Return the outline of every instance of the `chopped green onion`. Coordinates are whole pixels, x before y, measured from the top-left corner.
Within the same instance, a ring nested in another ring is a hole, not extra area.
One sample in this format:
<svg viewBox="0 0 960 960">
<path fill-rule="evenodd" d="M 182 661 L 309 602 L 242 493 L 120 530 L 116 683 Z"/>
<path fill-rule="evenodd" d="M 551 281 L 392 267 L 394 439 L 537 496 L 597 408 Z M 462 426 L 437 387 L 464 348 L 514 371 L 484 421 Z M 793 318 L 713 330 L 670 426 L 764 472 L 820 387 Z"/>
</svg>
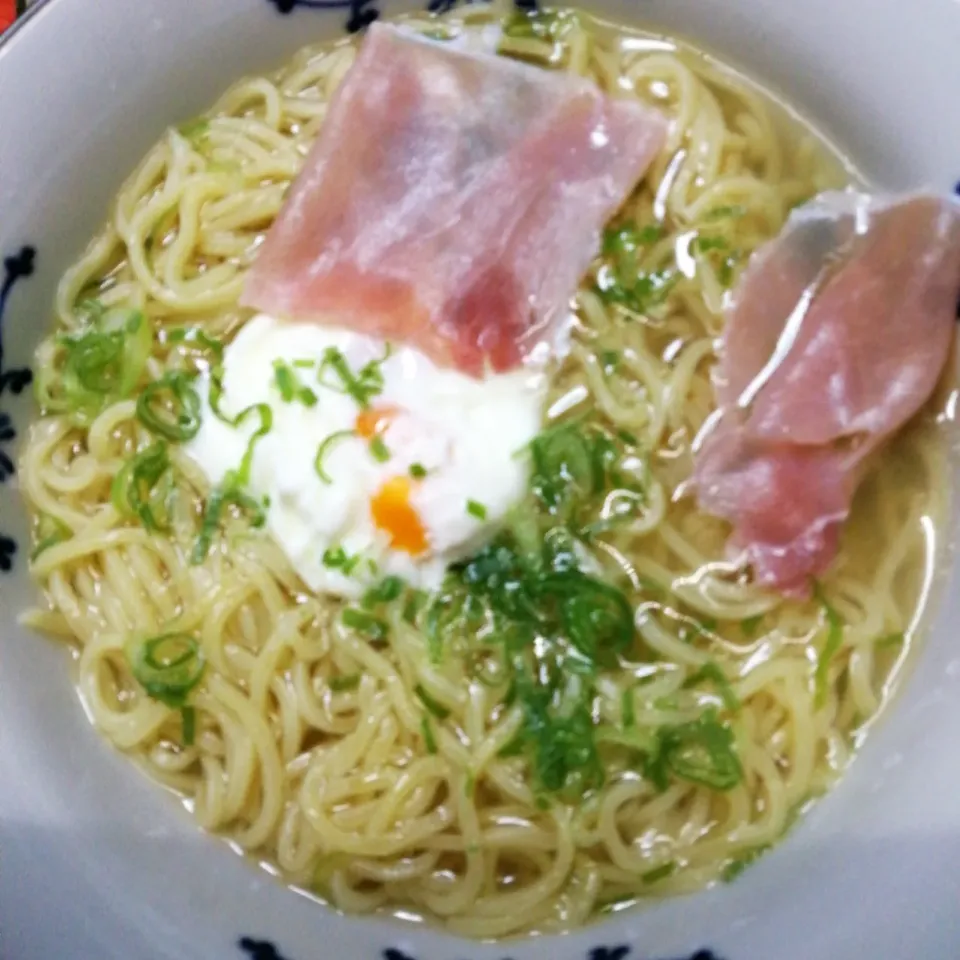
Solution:
<svg viewBox="0 0 960 960">
<path fill-rule="evenodd" d="M 151 532 L 166 530 L 168 522 L 168 498 L 173 489 L 169 482 L 161 489 L 160 482 L 167 476 L 171 465 L 166 444 L 159 441 L 129 459 L 115 476 L 111 486 L 111 499 L 115 508 L 123 516 L 139 519 L 145 528 Z"/>
<path fill-rule="evenodd" d="M 466 510 L 468 514 L 481 521 L 486 520 L 487 514 L 487 510 L 485 506 L 477 501 L 468 498 Z"/>
<path fill-rule="evenodd" d="M 404 581 L 399 577 L 391 575 L 383 579 L 379 584 L 367 591 L 362 600 L 362 606 L 368 609 L 373 608 L 379 605 L 389 603 L 399 598 L 403 592 L 405 585 Z"/>
<path fill-rule="evenodd" d="M 598 358 L 605 373 L 611 373 L 616 370 L 620 362 L 621 357 L 619 351 L 613 350 L 606 350 L 598 354 Z"/>
<path fill-rule="evenodd" d="M 192 746 L 195 741 L 196 715 L 195 708 L 191 706 L 184 706 L 181 708 L 182 734 L 182 741 L 184 746 Z"/>
<path fill-rule="evenodd" d="M 522 734 L 519 734 L 514 737 L 498 751 L 497 756 L 501 758 L 508 758 L 518 756 L 522 754 L 524 750 L 524 740 Z"/>
<path fill-rule="evenodd" d="M 503 34 L 505 38 L 524 39 L 539 39 L 551 41 L 555 43 L 559 42 L 580 22 L 576 12 L 563 10 L 551 11 L 515 9 L 503 22 Z"/>
<path fill-rule="evenodd" d="M 202 117 L 194 119 L 183 124 L 177 128 L 180 135 L 194 143 L 206 136 L 209 131 L 210 123 L 208 119 Z"/>
<path fill-rule="evenodd" d="M 645 763 L 645 773 L 659 789 L 667 789 L 669 771 L 681 779 L 721 791 L 730 790 L 743 780 L 743 770 L 734 748 L 733 732 L 717 720 L 713 710 L 706 712 L 696 720 L 674 726 L 665 726 L 658 731 L 658 747 Z"/>
<path fill-rule="evenodd" d="M 362 558 L 359 554 L 350 557 L 342 546 L 325 549 L 322 558 L 322 562 L 327 568 L 340 570 L 345 576 L 349 576 L 360 562 Z"/>
<path fill-rule="evenodd" d="M 390 355 L 390 348 L 388 344 L 384 357 L 379 360 L 369 362 L 356 373 L 352 371 L 343 353 L 338 348 L 330 347 L 326 349 L 318 373 L 319 382 L 325 387 L 351 396 L 362 409 L 368 408 L 371 400 L 383 391 L 384 380 L 381 367 Z M 324 375 L 328 368 L 332 370 L 338 382 L 333 384 Z"/>
<path fill-rule="evenodd" d="M 412 590 L 405 603 L 402 616 L 404 621 L 412 625 L 416 623 L 419 615 L 428 600 L 428 596 L 423 590 Z"/>
<path fill-rule="evenodd" d="M 665 302 L 675 286 L 681 281 L 681 275 L 668 268 L 648 274 L 639 273 L 628 283 L 619 280 L 611 272 L 602 270 L 598 276 L 595 290 L 604 302 L 610 304 L 621 305 L 633 313 L 642 315 Z"/>
<path fill-rule="evenodd" d="M 531 748 L 536 783 L 544 790 L 554 792 L 564 789 L 574 777 L 585 788 L 602 785 L 604 781 L 604 769 L 598 753 L 592 718 L 588 705 L 584 702 L 577 702 L 566 714 L 550 710 L 550 691 L 537 689 L 525 681 L 518 695 L 524 706 L 524 735 Z"/>
<path fill-rule="evenodd" d="M 72 538 L 73 530 L 60 520 L 45 514 L 41 514 L 36 525 L 36 536 L 37 542 L 30 556 L 30 561 L 35 562 L 41 554 L 48 549 Z"/>
<path fill-rule="evenodd" d="M 581 653 L 592 661 L 607 659 L 613 654 L 625 652 L 631 645 L 635 636 L 634 611 L 624 594 L 615 588 L 596 579 L 580 574 L 567 574 L 549 578 L 544 584 L 544 589 L 560 598 L 562 623 L 569 640 Z"/>
<path fill-rule="evenodd" d="M 329 682 L 330 690 L 334 693 L 352 691 L 358 687 L 361 679 L 359 674 L 354 674 L 350 675 L 344 675 L 331 678 Z"/>
<path fill-rule="evenodd" d="M 183 707 L 190 692 L 199 684 L 205 670 L 205 660 L 198 641 L 191 635 L 180 632 L 171 632 L 144 640 L 134 640 L 127 645 L 126 655 L 134 677 L 150 697 L 174 708 Z"/>
<path fill-rule="evenodd" d="M 609 228 L 604 231 L 602 251 L 605 255 L 621 256 L 625 254 L 633 254 L 640 248 L 652 244 L 665 237 L 665 231 L 663 227 L 657 224 L 652 224 L 639 228 L 635 223 L 631 222 L 619 228 Z"/>
<path fill-rule="evenodd" d="M 375 642 L 385 641 L 389 633 L 388 625 L 382 620 L 364 611 L 353 608 L 347 608 L 343 613 L 341 618 L 344 625 L 349 628 L 365 635 Z"/>
<path fill-rule="evenodd" d="M 410 466 L 409 471 L 410 476 L 415 479 L 424 479 L 427 475 L 427 470 L 421 463 L 415 463 Z"/>
<path fill-rule="evenodd" d="M 421 731 L 427 753 L 433 755 L 437 754 L 438 748 L 428 716 L 424 714 L 421 719 Z"/>
<path fill-rule="evenodd" d="M 179 371 L 167 374 L 146 386 L 137 401 L 137 416 L 150 431 L 172 442 L 183 442 L 195 437 L 201 426 L 200 414 L 201 404 L 200 397 L 191 385 L 191 378 Z"/>
<path fill-rule="evenodd" d="M 332 479 L 326 471 L 324 467 L 324 461 L 327 456 L 334 445 L 349 437 L 353 437 L 357 434 L 352 430 L 342 430 L 334 432 L 329 435 L 320 443 L 315 457 L 314 466 L 315 471 L 322 482 L 329 485 L 333 483 Z"/>
<path fill-rule="evenodd" d="M 267 435 L 272 428 L 273 418 L 273 412 L 269 405 L 263 403 L 259 403 L 246 408 L 236 418 L 234 425 L 238 427 L 250 414 L 256 414 L 260 419 L 260 424 L 251 436 L 240 465 L 234 472 L 234 483 L 238 486 L 245 486 L 249 480 L 255 446 L 259 439 Z"/>
<path fill-rule="evenodd" d="M 723 288 L 728 289 L 732 286 L 734 280 L 737 261 L 735 257 L 727 257 L 720 266 L 718 273 L 718 280 Z"/>
<path fill-rule="evenodd" d="M 708 661 L 685 681 L 683 685 L 684 689 L 690 689 L 703 682 L 710 682 L 714 684 L 726 708 L 732 712 L 739 710 L 741 704 L 725 674 L 718 664 L 712 661 Z"/>
<path fill-rule="evenodd" d="M 414 691 L 424 705 L 433 716 L 440 720 L 446 719 L 450 714 L 449 710 L 429 695 L 422 685 L 418 684 L 414 689 Z"/>
<path fill-rule="evenodd" d="M 654 884 L 670 877 L 678 870 L 678 864 L 674 861 L 669 861 L 642 874 L 641 877 L 642 882 L 646 884 Z"/>
<path fill-rule="evenodd" d="M 79 422 L 86 422 L 100 411 L 107 402 L 129 396 L 137 385 L 144 371 L 153 340 L 151 328 L 143 314 L 138 311 L 117 309 L 93 314 L 91 326 L 74 333 L 58 336 L 56 340 L 58 362 L 39 372 L 35 388 L 38 401 L 45 412 L 67 413 Z"/>
<path fill-rule="evenodd" d="M 876 641 L 876 645 L 879 649 L 883 649 L 903 645 L 906 641 L 906 635 L 902 632 L 888 634 Z"/>
<path fill-rule="evenodd" d="M 315 406 L 319 400 L 315 392 L 301 383 L 295 369 L 284 361 L 277 359 L 273 363 L 275 384 L 280 393 L 282 400 L 286 403 L 297 401 L 309 408 Z"/>
<path fill-rule="evenodd" d="M 721 872 L 721 879 L 728 884 L 736 879 L 761 856 L 770 849 L 770 845 L 760 845 L 745 853 L 742 857 L 730 860 L 723 868 Z"/>
<path fill-rule="evenodd" d="M 197 346 L 202 349 L 214 353 L 218 360 L 222 359 L 224 348 L 223 342 L 210 336 L 200 326 L 176 328 L 168 331 L 165 336 L 166 343 L 176 345 L 183 344 L 191 346 Z"/>
<path fill-rule="evenodd" d="M 266 521 L 266 516 L 262 505 L 243 491 L 236 471 L 231 471 L 220 485 L 212 491 L 207 501 L 201 524 L 201 531 L 195 543 L 190 562 L 196 566 L 205 560 L 210 550 L 213 536 L 219 527 L 225 509 L 232 505 L 247 515 L 250 525 L 255 528 L 263 527 Z"/>
<path fill-rule="evenodd" d="M 296 388 L 296 374 L 283 361 L 275 360 L 274 365 L 275 383 L 281 395 L 281 399 L 285 402 L 289 403 L 293 401 Z"/>
<path fill-rule="evenodd" d="M 700 236 L 694 239 L 693 244 L 694 249 L 698 252 L 707 253 L 712 251 L 725 250 L 729 248 L 729 244 L 727 240 L 721 237 L 708 237 Z"/>
<path fill-rule="evenodd" d="M 840 650 L 843 642 L 843 622 L 839 614 L 827 599 L 819 583 L 814 584 L 814 596 L 821 604 L 828 627 L 827 638 L 823 648 L 819 653 L 815 673 L 815 705 L 818 709 L 823 706 L 826 701 L 828 687 L 830 663 Z"/>
<path fill-rule="evenodd" d="M 582 431 L 576 424 L 567 424 L 546 430 L 537 436 L 531 444 L 533 467 L 532 485 L 534 492 L 551 513 L 558 512 L 575 498 L 593 489 L 594 473 L 590 446 Z"/>
<path fill-rule="evenodd" d="M 371 441 L 369 446 L 371 454 L 377 462 L 384 463 L 390 459 L 390 452 L 382 438 L 376 435 Z"/>
<path fill-rule="evenodd" d="M 260 417 L 260 425 L 251 436 L 243 458 L 238 468 L 232 472 L 231 482 L 237 486 L 245 486 L 248 482 L 256 443 L 272 429 L 273 413 L 271 407 L 265 403 L 252 404 L 232 418 L 223 412 L 221 404 L 223 391 L 222 377 L 223 373 L 221 366 L 210 371 L 209 404 L 215 415 L 223 422 L 238 429 L 248 417 L 254 414 Z"/>
<path fill-rule="evenodd" d="M 625 689 L 622 694 L 621 709 L 622 725 L 626 731 L 632 728 L 636 725 L 634 691 L 631 689 Z"/>
</svg>

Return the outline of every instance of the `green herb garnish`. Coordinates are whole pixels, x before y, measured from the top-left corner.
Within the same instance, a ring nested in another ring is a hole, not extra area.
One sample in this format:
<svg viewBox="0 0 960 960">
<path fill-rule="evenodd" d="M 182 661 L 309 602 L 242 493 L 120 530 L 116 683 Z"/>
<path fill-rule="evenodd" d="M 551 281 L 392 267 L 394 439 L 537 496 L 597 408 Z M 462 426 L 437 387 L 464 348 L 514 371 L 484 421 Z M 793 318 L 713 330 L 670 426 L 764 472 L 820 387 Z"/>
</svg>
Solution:
<svg viewBox="0 0 960 960">
<path fill-rule="evenodd" d="M 644 769 L 647 776 L 661 791 L 668 787 L 670 775 L 720 791 L 730 790 L 742 781 L 743 770 L 734 748 L 734 738 L 730 729 L 718 721 L 714 711 L 708 710 L 696 720 L 673 726 L 664 726 L 657 732 L 657 747 L 646 759 Z"/>
<path fill-rule="evenodd" d="M 620 362 L 621 357 L 619 351 L 613 350 L 607 350 L 599 353 L 598 358 L 605 373 L 609 374 L 615 372 Z"/>
<path fill-rule="evenodd" d="M 690 689 L 704 682 L 710 682 L 715 686 L 725 706 L 729 711 L 734 712 L 740 709 L 741 704 L 725 674 L 718 664 L 712 661 L 708 661 L 685 681 L 683 685 L 684 689 Z"/>
<path fill-rule="evenodd" d="M 371 454 L 375 460 L 381 463 L 387 462 L 390 458 L 390 452 L 382 438 L 376 435 L 370 442 L 369 446 Z"/>
<path fill-rule="evenodd" d="M 437 754 L 438 748 L 428 716 L 424 714 L 421 719 L 421 732 L 427 752 L 432 755 Z"/>
<path fill-rule="evenodd" d="M 336 546 L 325 550 L 322 556 L 322 562 L 326 568 L 340 570 L 345 576 L 349 576 L 360 562 L 362 558 L 360 554 L 350 556 L 342 546 Z"/>
<path fill-rule="evenodd" d="M 60 520 L 45 514 L 41 514 L 38 519 L 35 532 L 37 542 L 31 553 L 30 558 L 31 563 L 36 561 L 40 555 L 53 546 L 71 539 L 73 535 L 73 530 Z"/>
<path fill-rule="evenodd" d="M 650 273 L 640 270 L 639 257 L 642 250 L 661 239 L 666 234 L 662 226 L 653 223 L 641 228 L 631 222 L 618 227 L 608 228 L 604 233 L 602 255 L 605 261 L 597 276 L 596 291 L 605 302 L 621 305 L 635 313 L 641 314 L 662 303 L 669 294 L 674 284 L 679 281 L 679 275 L 674 270 L 661 270 Z"/>
<path fill-rule="evenodd" d="M 348 608 L 343 611 L 341 619 L 344 625 L 376 642 L 384 641 L 389 633 L 388 625 L 382 620 L 365 611 L 354 608 Z"/>
<path fill-rule="evenodd" d="M 177 128 L 179 133 L 188 140 L 195 143 L 204 138 L 209 133 L 210 123 L 208 119 L 201 117 L 187 122 L 181 125 Z"/>
<path fill-rule="evenodd" d="M 195 708 L 191 706 L 185 706 L 180 709 L 182 726 L 182 741 L 184 746 L 191 746 L 195 743 L 196 713 Z"/>
<path fill-rule="evenodd" d="M 450 713 L 449 709 L 445 707 L 428 694 L 422 685 L 418 684 L 413 690 L 430 713 L 439 720 L 443 720 L 449 717 Z"/>
<path fill-rule="evenodd" d="M 711 237 L 697 236 L 694 240 L 692 245 L 697 252 L 706 253 L 713 251 L 725 250 L 729 248 L 729 244 L 727 240 L 721 237 Z"/>
<path fill-rule="evenodd" d="M 830 664 L 842 647 L 843 637 L 843 621 L 837 611 L 827 599 L 819 583 L 815 581 L 814 588 L 814 596 L 821 604 L 827 624 L 827 637 L 823 649 L 819 652 L 815 674 L 815 706 L 820 709 L 825 703 L 828 690 Z"/>
<path fill-rule="evenodd" d="M 342 430 L 334 432 L 329 435 L 320 443 L 315 457 L 314 468 L 317 475 L 322 482 L 329 485 L 334 482 L 324 467 L 324 462 L 326 458 L 333 446 L 347 438 L 357 436 L 353 430 Z"/>
<path fill-rule="evenodd" d="M 902 632 L 895 632 L 882 637 L 875 642 L 878 649 L 884 649 L 903 645 L 906 641 L 906 635 Z"/>
<path fill-rule="evenodd" d="M 381 359 L 369 362 L 356 373 L 352 371 L 343 353 L 339 349 L 332 347 L 326 349 L 318 373 L 319 382 L 325 387 L 351 396 L 361 408 L 368 409 L 371 400 L 382 392 L 384 383 L 382 365 L 390 355 L 390 348 L 388 344 L 385 354 Z"/>
<path fill-rule="evenodd" d="M 561 41 L 571 29 L 578 25 L 579 19 L 574 12 L 559 10 L 553 11 L 516 9 L 503 21 L 503 33 L 506 38 L 523 39 L 540 39 L 556 43 Z"/>
<path fill-rule="evenodd" d="M 481 521 L 487 520 L 487 509 L 483 504 L 471 499 L 468 499 L 466 507 L 466 512 L 471 516 Z"/>
<path fill-rule="evenodd" d="M 164 442 L 158 441 L 129 459 L 115 476 L 111 486 L 111 499 L 114 506 L 122 516 L 138 519 L 149 532 L 165 531 L 168 526 L 168 501 L 173 489 L 168 472 L 171 466 L 167 447 Z"/>
<path fill-rule="evenodd" d="M 165 334 L 165 339 L 168 344 L 175 345 L 185 345 L 213 353 L 218 362 L 222 360 L 224 349 L 223 342 L 208 335 L 201 327 L 184 327 L 172 329 Z"/>
<path fill-rule="evenodd" d="M 194 438 L 199 431 L 201 424 L 200 416 L 201 402 L 199 396 L 192 386 L 192 377 L 179 372 L 172 372 L 147 385 L 137 400 L 137 416 L 147 429 L 172 442 L 183 442 Z"/>
<path fill-rule="evenodd" d="M 642 882 L 646 884 L 654 884 L 670 877 L 678 870 L 678 864 L 674 861 L 669 861 L 642 874 L 641 877 Z"/>
<path fill-rule="evenodd" d="M 401 596 L 406 586 L 403 580 L 399 577 L 392 575 L 386 577 L 378 584 L 366 592 L 362 600 L 362 606 L 367 609 L 371 609 L 382 604 L 390 603 Z"/>
<path fill-rule="evenodd" d="M 290 403 L 296 401 L 309 408 L 315 406 L 318 401 L 316 393 L 310 388 L 302 384 L 294 367 L 281 360 L 275 360 L 273 365 L 275 385 L 280 393 L 283 402 Z"/>
<path fill-rule="evenodd" d="M 135 640 L 128 643 L 125 652 L 134 677 L 149 697 L 181 711 L 183 727 L 183 740 L 186 745 L 192 744 L 194 738 L 195 718 L 192 708 L 187 707 L 187 699 L 190 693 L 201 681 L 206 664 L 198 641 L 190 635 L 182 632 L 172 632 L 144 640 Z"/>
<path fill-rule="evenodd" d="M 427 470 L 421 463 L 413 463 L 409 469 L 410 476 L 415 479 L 424 479 L 427 475 Z"/>
<path fill-rule="evenodd" d="M 359 687 L 361 679 L 359 674 L 352 674 L 333 677 L 329 681 L 330 690 L 335 693 L 351 691 Z"/>
<path fill-rule="evenodd" d="M 89 326 L 75 333 L 60 335 L 55 340 L 56 349 L 54 362 L 38 372 L 35 384 L 36 399 L 45 413 L 66 413 L 78 423 L 87 423 L 109 402 L 129 396 L 138 384 L 145 369 L 153 340 L 151 327 L 142 312 L 122 309 L 106 310 L 95 300 L 97 309 L 90 312 L 91 322 Z"/>
<path fill-rule="evenodd" d="M 622 724 L 625 730 L 630 730 L 636 725 L 634 691 L 631 688 L 623 691 L 621 701 L 621 714 Z"/>
<path fill-rule="evenodd" d="M 740 857 L 729 861 L 723 868 L 721 872 L 721 879 L 725 882 L 729 883 L 734 881 L 750 866 L 765 853 L 769 851 L 770 845 L 761 845 L 754 848 Z"/>
<path fill-rule="evenodd" d="M 232 506 L 247 516 L 250 526 L 256 529 L 262 528 L 266 521 L 266 514 L 262 504 L 245 492 L 236 471 L 230 471 L 225 477 L 222 483 L 212 491 L 207 500 L 201 524 L 201 530 L 195 542 L 190 562 L 196 566 L 206 559 L 212 544 L 213 537 L 219 528 L 225 510 Z"/>
</svg>

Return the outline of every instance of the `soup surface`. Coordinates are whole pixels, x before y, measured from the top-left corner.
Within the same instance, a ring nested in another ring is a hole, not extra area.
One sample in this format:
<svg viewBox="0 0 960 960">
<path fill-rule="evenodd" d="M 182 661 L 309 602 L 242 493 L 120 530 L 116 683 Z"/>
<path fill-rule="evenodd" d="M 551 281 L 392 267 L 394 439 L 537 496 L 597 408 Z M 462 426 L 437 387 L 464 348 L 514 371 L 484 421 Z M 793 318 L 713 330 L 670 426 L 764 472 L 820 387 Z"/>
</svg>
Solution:
<svg viewBox="0 0 960 960">
<path fill-rule="evenodd" d="M 435 584 L 377 575 L 352 602 L 309 587 L 266 517 L 277 505 L 216 486 L 189 445 L 201 408 L 197 393 L 254 314 L 239 306 L 241 285 L 357 52 L 358 39 L 305 49 L 277 74 L 240 81 L 206 115 L 166 133 L 122 188 L 106 224 L 59 285 L 55 332 L 37 350 L 38 392 L 43 411 L 24 453 L 21 480 L 36 523 L 32 571 L 47 601 L 25 618 L 76 652 L 78 689 L 91 719 L 109 740 L 179 795 L 202 827 L 226 837 L 295 886 L 346 911 L 423 917 L 469 937 L 564 931 L 631 904 L 732 880 L 834 782 L 897 686 L 922 626 L 946 503 L 943 395 L 880 454 L 856 499 L 838 557 L 809 599 L 785 599 L 762 589 L 724 551 L 728 527 L 698 510 L 690 489 L 694 440 L 715 408 L 711 374 L 728 297 L 753 250 L 779 233 L 791 208 L 819 192 L 851 182 L 849 169 L 792 113 L 735 72 L 687 45 L 564 10 L 531 15 L 470 7 L 450 15 L 402 21 L 440 43 L 473 44 L 545 69 L 583 74 L 615 97 L 637 97 L 672 120 L 666 148 L 606 231 L 602 250 L 578 290 L 569 350 L 547 370 L 537 438 L 519 453 L 522 492 L 498 528 Z M 349 577 L 347 552 L 328 549 L 322 566 Z"/>
</svg>

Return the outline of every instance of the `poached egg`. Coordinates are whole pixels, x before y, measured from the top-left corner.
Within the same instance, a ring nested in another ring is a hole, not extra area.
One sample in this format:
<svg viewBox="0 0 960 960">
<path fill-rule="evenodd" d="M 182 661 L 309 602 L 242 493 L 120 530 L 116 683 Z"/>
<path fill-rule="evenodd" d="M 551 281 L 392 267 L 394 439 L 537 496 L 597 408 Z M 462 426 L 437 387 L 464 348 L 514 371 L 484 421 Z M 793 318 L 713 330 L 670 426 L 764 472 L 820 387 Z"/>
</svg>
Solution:
<svg viewBox="0 0 960 960">
<path fill-rule="evenodd" d="M 492 535 L 527 488 L 529 467 L 523 452 L 540 429 L 546 386 L 543 374 L 524 369 L 479 380 L 436 365 L 413 347 L 391 348 L 381 340 L 338 327 L 287 321 L 260 314 L 250 320 L 224 352 L 220 411 L 230 419 L 254 404 L 268 404 L 272 413 L 272 426 L 254 445 L 247 491 L 265 505 L 266 526 L 306 584 L 314 591 L 354 598 L 389 574 L 424 590 L 437 589 L 449 565 L 473 552 Z M 234 427 L 214 413 L 206 384 L 200 390 L 203 406 L 200 432 L 184 447 L 214 486 L 241 463 L 259 420 L 250 416 Z"/>
</svg>

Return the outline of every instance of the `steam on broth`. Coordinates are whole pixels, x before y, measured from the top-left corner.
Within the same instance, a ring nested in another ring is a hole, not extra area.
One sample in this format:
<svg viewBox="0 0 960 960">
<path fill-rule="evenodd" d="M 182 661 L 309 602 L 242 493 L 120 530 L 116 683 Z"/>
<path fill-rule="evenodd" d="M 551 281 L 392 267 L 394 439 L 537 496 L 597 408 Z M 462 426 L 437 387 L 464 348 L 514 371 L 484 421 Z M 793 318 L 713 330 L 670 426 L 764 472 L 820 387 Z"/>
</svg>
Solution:
<svg viewBox="0 0 960 960">
<path fill-rule="evenodd" d="M 548 369 L 542 428 L 525 453 L 525 490 L 494 535 L 453 568 L 436 591 L 388 576 L 353 603 L 309 590 L 280 543 L 263 533 L 265 504 L 236 486 L 226 496 L 182 445 L 202 407 L 193 401 L 192 375 L 211 377 L 252 314 L 238 304 L 244 278 L 355 56 L 359 40 L 308 48 L 277 74 L 237 83 L 203 118 L 166 134 L 122 188 L 108 222 L 64 278 L 57 293 L 57 330 L 37 351 L 43 413 L 26 448 L 21 476 L 36 525 L 32 569 L 47 599 L 26 621 L 71 642 L 77 654 L 79 691 L 97 728 L 184 800 L 202 827 L 226 836 L 295 886 L 347 911 L 416 914 L 478 939 L 566 930 L 628 905 L 728 880 L 783 835 L 802 809 L 831 786 L 897 687 L 923 624 L 946 509 L 945 388 L 881 455 L 857 494 L 838 557 L 809 599 L 785 599 L 757 587 L 725 551 L 729 526 L 699 510 L 690 490 L 694 442 L 716 407 L 710 376 L 728 297 L 753 251 L 778 234 L 792 208 L 824 190 L 849 185 L 854 172 L 798 118 L 738 74 L 688 45 L 563 10 L 530 15 L 472 7 L 440 17 L 406 18 L 406 26 L 444 43 L 496 43 L 499 55 L 591 78 L 609 94 L 637 97 L 673 120 L 664 150 L 604 233 L 603 249 L 579 288 L 569 353 Z M 91 329 L 90 353 L 113 358 L 83 371 L 76 347 Z M 343 572 L 351 557 L 331 549 L 323 562 Z M 471 501 L 475 518 L 492 505 Z"/>
</svg>

